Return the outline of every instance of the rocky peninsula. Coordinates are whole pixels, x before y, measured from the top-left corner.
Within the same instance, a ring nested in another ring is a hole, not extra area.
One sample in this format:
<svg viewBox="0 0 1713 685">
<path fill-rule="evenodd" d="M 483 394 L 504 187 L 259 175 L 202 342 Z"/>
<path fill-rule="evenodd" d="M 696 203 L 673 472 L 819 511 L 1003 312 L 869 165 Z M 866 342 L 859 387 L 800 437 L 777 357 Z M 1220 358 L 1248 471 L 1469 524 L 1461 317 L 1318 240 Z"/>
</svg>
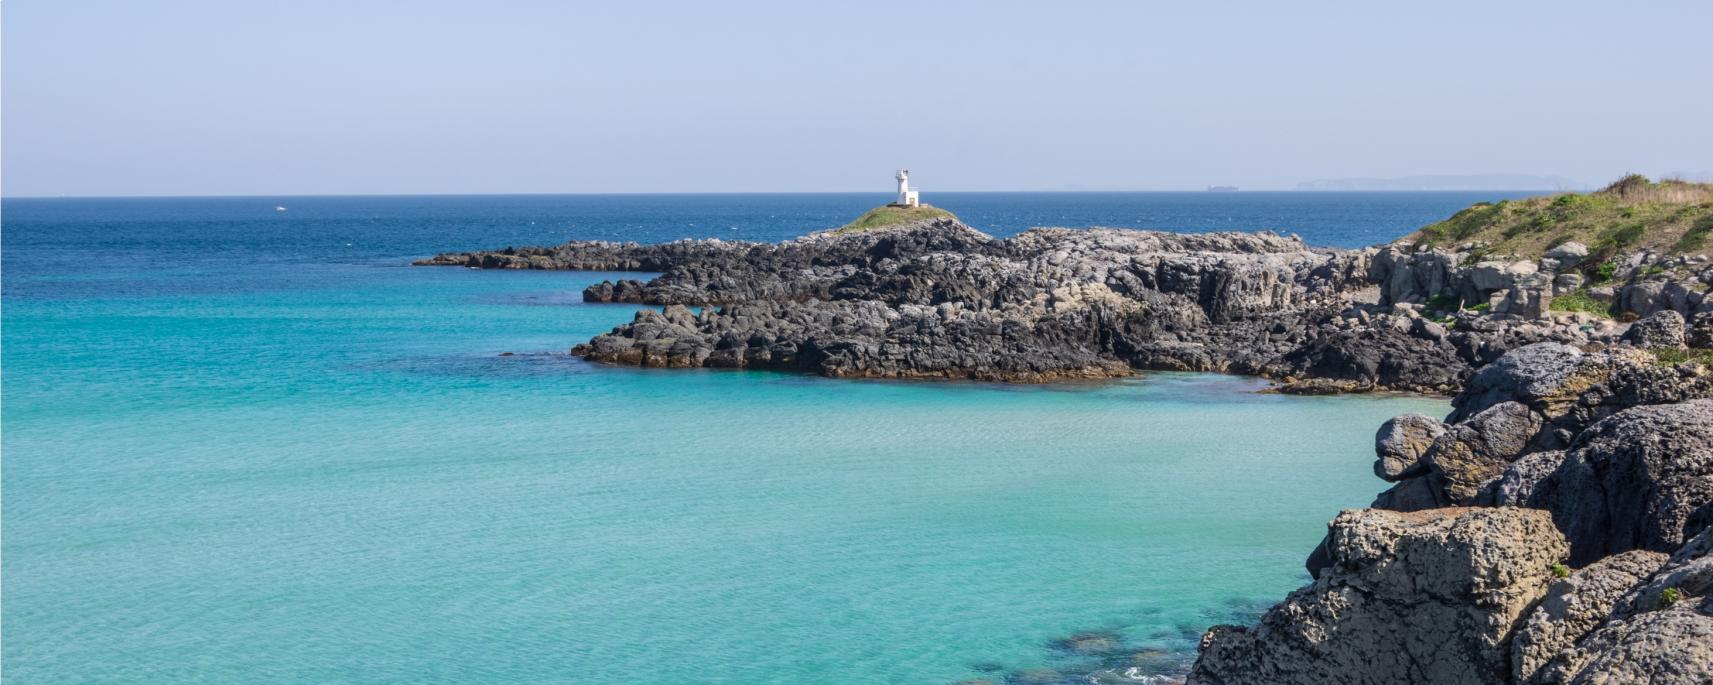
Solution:
<svg viewBox="0 0 1713 685">
<path fill-rule="evenodd" d="M 654 279 L 604 282 L 586 289 L 585 300 L 660 305 L 572 350 L 591 361 L 642 366 L 774 369 L 841 377 L 977 379 L 1023 383 L 1110 377 L 1156 368 L 1266 375 L 1288 392 L 1345 392 L 1387 389 L 1456 394 L 1449 417 L 1397 416 L 1377 432 L 1374 472 L 1391 486 L 1368 508 L 1340 513 L 1306 563 L 1314 580 L 1265 613 L 1255 626 L 1218 626 L 1208 632 L 1187 682 L 1214 685 L 1301 683 L 1713 683 L 1713 398 L 1713 266 L 1699 250 L 1713 227 L 1713 187 L 1626 178 L 1599 192 L 1477 206 L 1389 245 L 1357 250 L 1314 248 L 1295 237 L 1261 233 L 1184 234 L 1114 229 L 1037 228 L 1008 239 L 994 239 L 931 207 L 881 212 L 847 226 L 774 245 L 710 240 L 647 245 L 594 242 L 440 255 L 418 263 L 489 268 L 653 271 Z"/>
</svg>

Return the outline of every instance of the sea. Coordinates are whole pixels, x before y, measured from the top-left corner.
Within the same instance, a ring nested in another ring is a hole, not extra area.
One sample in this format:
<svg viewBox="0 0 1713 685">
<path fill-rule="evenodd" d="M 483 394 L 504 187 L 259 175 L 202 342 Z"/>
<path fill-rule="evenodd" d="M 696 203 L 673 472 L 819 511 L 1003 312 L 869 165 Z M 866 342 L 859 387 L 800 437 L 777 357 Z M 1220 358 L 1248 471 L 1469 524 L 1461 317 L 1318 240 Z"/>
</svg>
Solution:
<svg viewBox="0 0 1713 685">
<path fill-rule="evenodd" d="M 688 238 L 776 241 L 839 225 L 888 198 L 874 193 L 375 197 L 9 198 L 0 203 L 0 384 L 0 610 L 4 675 L 9 683 L 737 683 L 1161 682 L 1188 669 L 1199 634 L 1211 624 L 1249 621 L 1308 578 L 1302 562 L 1339 509 L 1365 506 L 1383 485 L 1370 473 L 1374 429 L 1396 413 L 1446 413 L 1446 398 L 1410 396 L 1295 397 L 1261 393 L 1263 380 L 1182 372 L 1068 385 L 853 381 L 764 372 L 630 369 L 583 363 L 568 348 L 631 318 L 638 306 L 582 303 L 580 290 L 604 279 L 647 274 L 498 271 L 408 266 L 436 252 L 600 239 L 654 242 Z M 1523 193 L 1237 193 L 939 193 L 925 199 L 1000 237 L 1038 226 L 1115 226 L 1179 231 L 1272 230 L 1340 248 L 1381 243 L 1477 202 Z"/>
</svg>

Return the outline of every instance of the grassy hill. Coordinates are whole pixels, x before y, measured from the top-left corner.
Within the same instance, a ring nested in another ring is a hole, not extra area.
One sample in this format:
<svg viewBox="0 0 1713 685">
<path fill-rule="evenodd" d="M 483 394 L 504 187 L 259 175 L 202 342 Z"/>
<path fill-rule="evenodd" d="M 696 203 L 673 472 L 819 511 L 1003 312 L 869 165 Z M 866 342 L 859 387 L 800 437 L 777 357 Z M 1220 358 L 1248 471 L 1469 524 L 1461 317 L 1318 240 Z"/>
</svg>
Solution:
<svg viewBox="0 0 1713 685">
<path fill-rule="evenodd" d="M 895 226 L 939 219 L 956 219 L 955 215 L 945 210 L 925 205 L 914 207 L 902 207 L 887 205 L 870 210 L 851 222 L 833 231 L 834 234 L 846 234 L 887 228 Z"/>
<path fill-rule="evenodd" d="M 1670 180 L 1654 182 L 1640 175 L 1630 175 L 1596 192 L 1582 194 L 1573 193 L 1474 205 L 1443 221 L 1423 228 L 1410 236 L 1421 247 L 1454 247 L 1468 242 L 1485 243 L 1478 253 L 1533 258 L 1558 245 L 1574 240 L 1590 246 L 1589 264 L 1598 264 L 1621 252 L 1651 249 L 1660 254 L 1699 254 L 1713 248 L 1713 185 Z"/>
</svg>

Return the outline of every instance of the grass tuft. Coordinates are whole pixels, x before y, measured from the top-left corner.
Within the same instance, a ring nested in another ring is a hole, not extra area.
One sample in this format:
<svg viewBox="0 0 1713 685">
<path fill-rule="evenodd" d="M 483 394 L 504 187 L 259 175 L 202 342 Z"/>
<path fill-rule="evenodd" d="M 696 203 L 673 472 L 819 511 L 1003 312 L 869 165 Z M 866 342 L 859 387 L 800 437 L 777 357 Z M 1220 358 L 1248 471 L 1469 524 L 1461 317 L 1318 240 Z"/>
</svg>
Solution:
<svg viewBox="0 0 1713 685">
<path fill-rule="evenodd" d="M 925 205 L 916 207 L 899 207 L 887 205 L 870 210 L 851 222 L 833 231 L 834 234 L 847 234 L 882 229 L 902 225 L 940 219 L 956 219 L 955 215 L 945 210 Z"/>
<path fill-rule="evenodd" d="M 1553 311 L 1588 313 L 1607 318 L 1611 318 L 1611 305 L 1591 298 L 1586 289 L 1580 289 L 1575 291 L 1554 297 L 1549 301 L 1549 309 Z"/>
</svg>

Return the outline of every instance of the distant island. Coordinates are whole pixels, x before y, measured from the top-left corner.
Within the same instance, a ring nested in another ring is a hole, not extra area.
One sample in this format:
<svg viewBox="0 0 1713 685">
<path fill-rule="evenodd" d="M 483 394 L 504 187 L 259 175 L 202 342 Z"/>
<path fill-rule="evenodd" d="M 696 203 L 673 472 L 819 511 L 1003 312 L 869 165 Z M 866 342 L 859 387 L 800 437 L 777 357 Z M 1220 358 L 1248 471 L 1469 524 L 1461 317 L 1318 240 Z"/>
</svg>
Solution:
<svg viewBox="0 0 1713 685">
<path fill-rule="evenodd" d="M 1303 191 L 1457 191 L 1480 190 L 1540 190 L 1561 191 L 1583 189 L 1583 185 L 1571 179 L 1558 176 L 1545 176 L 1518 174 L 1484 174 L 1480 175 L 1423 175 L 1392 178 L 1353 178 L 1313 180 L 1297 184 L 1296 190 Z"/>
<path fill-rule="evenodd" d="M 1207 192 L 1235 192 L 1239 190 L 1239 188 L 1235 186 L 1217 185 L 1207 186 Z"/>
</svg>

